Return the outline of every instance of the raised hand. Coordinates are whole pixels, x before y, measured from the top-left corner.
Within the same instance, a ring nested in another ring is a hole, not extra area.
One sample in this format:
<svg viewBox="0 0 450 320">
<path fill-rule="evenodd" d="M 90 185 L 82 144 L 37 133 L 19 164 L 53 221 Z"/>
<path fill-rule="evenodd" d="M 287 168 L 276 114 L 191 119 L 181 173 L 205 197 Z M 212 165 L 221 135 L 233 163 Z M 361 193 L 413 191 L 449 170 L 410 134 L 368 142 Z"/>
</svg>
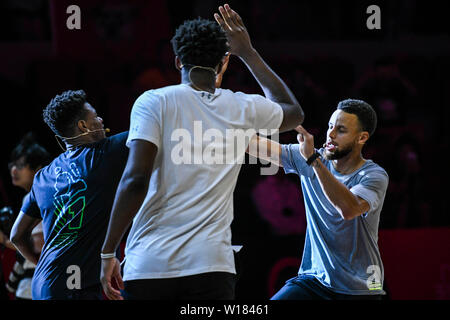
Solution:
<svg viewBox="0 0 450 320">
<path fill-rule="evenodd" d="M 294 129 L 298 132 L 297 139 L 300 145 L 300 152 L 303 158 L 306 160 L 314 154 L 314 136 L 305 130 L 302 126 L 299 126 Z"/>
<path fill-rule="evenodd" d="M 231 48 L 230 53 L 240 57 L 242 57 L 252 52 L 253 49 L 249 35 L 244 25 L 240 16 L 227 4 L 223 5 L 225 6 L 220 6 L 219 9 L 220 15 L 217 13 L 214 14 L 215 19 L 222 28 L 226 34 L 228 42 Z"/>
</svg>

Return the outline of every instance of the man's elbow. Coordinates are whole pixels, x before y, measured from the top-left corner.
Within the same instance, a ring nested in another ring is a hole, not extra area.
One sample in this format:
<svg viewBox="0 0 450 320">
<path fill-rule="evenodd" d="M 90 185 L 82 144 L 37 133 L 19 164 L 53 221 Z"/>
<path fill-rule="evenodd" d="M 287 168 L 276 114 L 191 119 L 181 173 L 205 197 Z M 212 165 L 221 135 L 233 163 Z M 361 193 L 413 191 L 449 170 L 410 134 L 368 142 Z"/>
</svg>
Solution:
<svg viewBox="0 0 450 320">
<path fill-rule="evenodd" d="M 16 248 L 22 247 L 26 245 L 28 243 L 31 236 L 31 231 L 27 230 L 25 226 L 25 224 L 21 218 L 23 214 L 22 211 L 19 216 L 14 223 L 10 232 L 9 240 L 12 245 Z"/>
<path fill-rule="evenodd" d="M 21 245 L 20 244 L 24 242 L 23 234 L 22 236 L 13 229 L 12 231 L 11 229 L 10 240 L 10 241 L 16 248 Z"/>
<path fill-rule="evenodd" d="M 291 117 L 293 121 L 296 125 L 294 126 L 296 127 L 303 124 L 305 117 L 304 111 L 299 103 L 297 103 L 292 106 L 292 112 Z"/>
<path fill-rule="evenodd" d="M 299 103 L 298 106 L 298 117 L 299 125 L 303 124 L 305 118 L 305 114 L 301 106 L 300 105 Z"/>
<path fill-rule="evenodd" d="M 340 214 L 344 221 L 350 221 L 359 216 L 363 214 L 359 208 L 348 208 L 344 210 L 341 210 Z"/>
<path fill-rule="evenodd" d="M 283 132 L 295 129 L 297 127 L 303 123 L 305 118 L 305 114 L 304 114 L 303 110 L 299 104 L 292 104 L 285 108 L 284 111 L 284 117 L 283 124 L 280 128 L 280 132 Z"/>
<path fill-rule="evenodd" d="M 364 214 L 369 210 L 369 206 L 367 202 L 365 200 L 355 197 L 355 201 L 348 201 L 341 203 L 339 207 L 337 208 L 342 218 L 347 221 L 353 220 L 355 218 Z"/>
<path fill-rule="evenodd" d="M 354 219 L 355 217 L 354 215 L 348 212 L 344 212 L 340 214 L 342 215 L 340 216 L 344 219 L 342 220 L 349 221 L 350 221 Z"/>
</svg>

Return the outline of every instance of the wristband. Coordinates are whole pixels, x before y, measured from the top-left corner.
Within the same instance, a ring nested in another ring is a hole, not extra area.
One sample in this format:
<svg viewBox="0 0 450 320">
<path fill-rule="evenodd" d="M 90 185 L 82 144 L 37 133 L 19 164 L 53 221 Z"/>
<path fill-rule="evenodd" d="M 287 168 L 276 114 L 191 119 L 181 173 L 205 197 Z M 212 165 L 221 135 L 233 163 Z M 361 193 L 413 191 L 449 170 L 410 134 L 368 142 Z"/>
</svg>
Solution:
<svg viewBox="0 0 450 320">
<path fill-rule="evenodd" d="M 312 166 L 311 165 L 315 160 L 321 156 L 317 151 L 311 156 L 310 156 L 306 162 L 308 166 Z"/>
<path fill-rule="evenodd" d="M 115 253 L 101 253 L 101 255 L 100 253 L 101 259 L 108 259 L 115 258 Z"/>
</svg>

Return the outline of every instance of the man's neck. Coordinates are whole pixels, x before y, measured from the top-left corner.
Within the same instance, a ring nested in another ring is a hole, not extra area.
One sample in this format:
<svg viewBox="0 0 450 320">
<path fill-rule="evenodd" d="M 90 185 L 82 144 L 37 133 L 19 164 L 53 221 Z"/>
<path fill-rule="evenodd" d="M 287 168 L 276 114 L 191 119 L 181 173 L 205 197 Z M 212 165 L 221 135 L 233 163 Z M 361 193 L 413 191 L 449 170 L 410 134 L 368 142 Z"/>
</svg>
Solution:
<svg viewBox="0 0 450 320">
<path fill-rule="evenodd" d="M 212 93 L 216 92 L 215 91 L 215 77 L 206 71 L 200 70 L 193 70 L 190 75 L 188 71 L 182 70 L 182 83 L 189 85 L 196 90 L 200 91 L 204 91 Z"/>
<path fill-rule="evenodd" d="M 65 142 L 66 150 L 73 149 L 80 146 L 87 144 L 94 143 L 95 141 L 94 139 L 90 139 L 85 136 L 86 137 L 84 137 L 77 139 L 73 139 L 72 142 L 68 143 L 69 142 Z"/>
<path fill-rule="evenodd" d="M 341 174 L 346 175 L 351 173 L 355 171 L 361 167 L 366 161 L 362 156 L 360 152 L 354 154 L 350 153 L 350 154 L 340 159 L 336 160 L 332 160 L 333 167 Z"/>
</svg>

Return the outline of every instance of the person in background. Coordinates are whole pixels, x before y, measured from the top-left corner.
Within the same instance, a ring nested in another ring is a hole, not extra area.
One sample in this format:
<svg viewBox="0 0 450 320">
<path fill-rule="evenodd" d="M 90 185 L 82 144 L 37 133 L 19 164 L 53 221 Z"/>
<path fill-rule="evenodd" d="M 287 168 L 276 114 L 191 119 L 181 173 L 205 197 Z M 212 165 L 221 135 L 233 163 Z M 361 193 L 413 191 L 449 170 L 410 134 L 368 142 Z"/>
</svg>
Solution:
<svg viewBox="0 0 450 320">
<path fill-rule="evenodd" d="M 34 176 L 39 170 L 50 162 L 51 157 L 48 151 L 36 142 L 33 133 L 28 132 L 12 152 L 9 165 L 9 169 L 13 185 L 27 191 L 23 201 L 28 197 L 32 187 Z M 15 294 L 16 299 L 32 299 L 31 290 L 31 282 L 36 266 L 33 262 L 25 258 L 18 252 L 16 256 L 16 261 L 10 274 L 6 287 L 8 291 Z M 31 231 L 31 241 L 34 253 L 40 255 L 44 241 L 42 223 L 40 223 Z M 8 238 L 8 234 L 0 230 L 0 243 L 6 247 L 15 250 L 16 249 Z"/>
</svg>

